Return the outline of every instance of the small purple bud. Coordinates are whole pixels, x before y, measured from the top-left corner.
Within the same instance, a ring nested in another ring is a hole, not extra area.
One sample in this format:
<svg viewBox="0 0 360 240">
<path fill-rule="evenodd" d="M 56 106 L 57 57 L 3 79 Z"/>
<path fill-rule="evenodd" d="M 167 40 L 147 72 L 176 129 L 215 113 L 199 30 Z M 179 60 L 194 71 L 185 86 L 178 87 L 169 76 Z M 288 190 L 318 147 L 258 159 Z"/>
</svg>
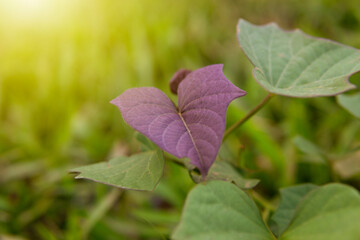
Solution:
<svg viewBox="0 0 360 240">
<path fill-rule="evenodd" d="M 175 73 L 171 79 L 169 84 L 170 86 L 171 92 L 176 95 L 177 95 L 177 93 L 178 87 L 182 80 L 184 80 L 188 74 L 192 72 L 191 70 L 185 69 L 180 69 Z"/>
</svg>

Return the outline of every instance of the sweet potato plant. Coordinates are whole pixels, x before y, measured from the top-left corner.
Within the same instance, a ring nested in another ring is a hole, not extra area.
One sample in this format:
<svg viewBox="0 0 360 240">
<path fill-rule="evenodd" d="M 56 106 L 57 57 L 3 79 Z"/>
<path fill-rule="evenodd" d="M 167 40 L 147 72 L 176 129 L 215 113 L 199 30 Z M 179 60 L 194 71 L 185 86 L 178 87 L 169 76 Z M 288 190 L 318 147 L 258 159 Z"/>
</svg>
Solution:
<svg viewBox="0 0 360 240">
<path fill-rule="evenodd" d="M 197 184 L 190 192 L 183 208 L 181 220 L 173 232 L 171 239 L 264 240 L 270 239 L 293 240 L 360 240 L 360 195 L 356 189 L 344 183 L 345 178 L 341 173 L 341 165 L 353 169 L 352 174 L 358 174 L 360 169 L 351 163 L 343 163 L 341 159 L 333 159 L 311 142 L 301 137 L 293 139 L 300 150 L 307 154 L 316 156 L 328 166 L 333 177 L 331 183 L 320 186 L 310 183 L 286 187 L 280 190 L 281 199 L 278 205 L 274 207 L 253 188 L 262 184 L 258 179 L 244 177 L 246 170 L 229 159 L 219 159 L 218 153 L 223 141 L 271 100 L 278 95 L 296 98 L 308 98 L 337 96 L 338 103 L 358 118 L 360 117 L 360 93 L 348 95 L 339 95 L 356 87 L 348 81 L 349 77 L 360 70 L 360 50 L 325 39 L 309 36 L 300 30 L 284 31 L 273 23 L 262 26 L 257 26 L 241 19 L 237 27 L 237 36 L 241 48 L 254 67 L 253 74 L 256 81 L 268 92 L 263 101 L 236 123 L 226 130 L 226 115 L 228 106 L 233 100 L 246 101 L 246 95 L 253 94 L 236 86 L 223 75 L 223 64 L 215 64 L 192 71 L 188 70 L 179 70 L 170 81 L 172 92 L 177 95 L 177 104 L 156 87 L 145 87 L 129 89 L 110 102 L 120 109 L 124 121 L 139 132 L 137 138 L 141 144 L 141 152 L 131 156 L 120 156 L 105 162 L 77 168 L 71 171 L 79 174 L 75 178 L 83 178 L 125 189 L 151 191 L 155 189 L 163 174 L 164 165 L 168 161 L 173 161 L 187 169 L 190 176 Z"/>
</svg>

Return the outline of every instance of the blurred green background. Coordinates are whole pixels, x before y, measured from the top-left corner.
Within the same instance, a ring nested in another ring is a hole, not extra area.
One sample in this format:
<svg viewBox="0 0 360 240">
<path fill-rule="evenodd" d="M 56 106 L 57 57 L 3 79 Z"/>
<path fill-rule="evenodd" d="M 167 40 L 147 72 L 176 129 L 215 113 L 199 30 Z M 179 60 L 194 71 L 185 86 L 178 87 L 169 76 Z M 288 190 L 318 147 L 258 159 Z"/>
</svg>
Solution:
<svg viewBox="0 0 360 240">
<path fill-rule="evenodd" d="M 360 5 L 358 0 L 271 0 L 184 0 L 180 1 L 146 0 L 0 0 L 0 239 L 167 239 L 178 221 L 186 195 L 193 184 L 186 171 L 174 164 L 167 162 L 164 176 L 154 193 L 123 191 L 89 181 L 75 180 L 68 172 L 71 168 L 107 160 L 112 156 L 136 153 L 138 149 L 133 130 L 123 122 L 120 112 L 108 102 L 130 87 L 155 86 L 170 94 L 168 82 L 174 72 L 180 68 L 194 69 L 216 63 L 224 63 L 224 74 L 235 84 L 248 92 L 247 96 L 233 102 L 228 110 L 228 124 L 234 123 L 265 97 L 266 93 L 252 78 L 250 64 L 239 48 L 236 37 L 236 25 L 239 17 L 260 25 L 273 21 L 286 29 L 300 28 L 311 35 L 328 38 L 360 48 Z M 293 138 L 299 135 L 313 142 L 335 159 L 346 157 L 360 145 L 360 122 L 340 107 L 333 98 L 299 99 L 276 97 L 260 113 L 233 134 L 222 147 L 220 157 L 241 166 L 248 177 L 259 177 L 262 181 L 257 189 L 266 196 L 276 201 L 278 187 L 304 182 L 325 183 L 334 180 L 329 167 L 298 148 Z M 360 189 L 359 176 L 341 179 Z"/>
</svg>

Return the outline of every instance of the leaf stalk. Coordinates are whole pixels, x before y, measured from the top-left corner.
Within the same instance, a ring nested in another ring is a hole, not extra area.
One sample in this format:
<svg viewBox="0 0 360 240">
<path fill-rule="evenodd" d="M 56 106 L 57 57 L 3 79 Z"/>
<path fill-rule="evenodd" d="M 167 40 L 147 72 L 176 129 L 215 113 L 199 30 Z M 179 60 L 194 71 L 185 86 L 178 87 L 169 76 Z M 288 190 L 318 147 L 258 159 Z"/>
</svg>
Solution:
<svg viewBox="0 0 360 240">
<path fill-rule="evenodd" d="M 269 93 L 261 102 L 246 115 L 241 119 L 226 130 L 224 134 L 223 141 L 234 131 L 239 127 L 242 125 L 254 115 L 264 106 L 268 103 L 275 94 L 271 93 Z"/>
</svg>

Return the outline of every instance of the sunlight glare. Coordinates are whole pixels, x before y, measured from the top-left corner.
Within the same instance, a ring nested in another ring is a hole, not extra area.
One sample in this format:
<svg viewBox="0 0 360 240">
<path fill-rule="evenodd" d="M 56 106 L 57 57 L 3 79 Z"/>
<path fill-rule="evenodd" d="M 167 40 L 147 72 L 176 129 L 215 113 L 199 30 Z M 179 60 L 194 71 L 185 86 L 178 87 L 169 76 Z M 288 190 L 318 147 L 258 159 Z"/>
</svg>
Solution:
<svg viewBox="0 0 360 240">
<path fill-rule="evenodd" d="M 45 16 L 49 14 L 49 11 L 53 10 L 52 8 L 52 4 L 55 0 L 4 0 L 6 1 L 2 1 L 1 8 L 7 11 L 5 11 L 6 15 L 14 20 L 21 21 L 27 21 L 38 20 L 45 17 Z"/>
</svg>

